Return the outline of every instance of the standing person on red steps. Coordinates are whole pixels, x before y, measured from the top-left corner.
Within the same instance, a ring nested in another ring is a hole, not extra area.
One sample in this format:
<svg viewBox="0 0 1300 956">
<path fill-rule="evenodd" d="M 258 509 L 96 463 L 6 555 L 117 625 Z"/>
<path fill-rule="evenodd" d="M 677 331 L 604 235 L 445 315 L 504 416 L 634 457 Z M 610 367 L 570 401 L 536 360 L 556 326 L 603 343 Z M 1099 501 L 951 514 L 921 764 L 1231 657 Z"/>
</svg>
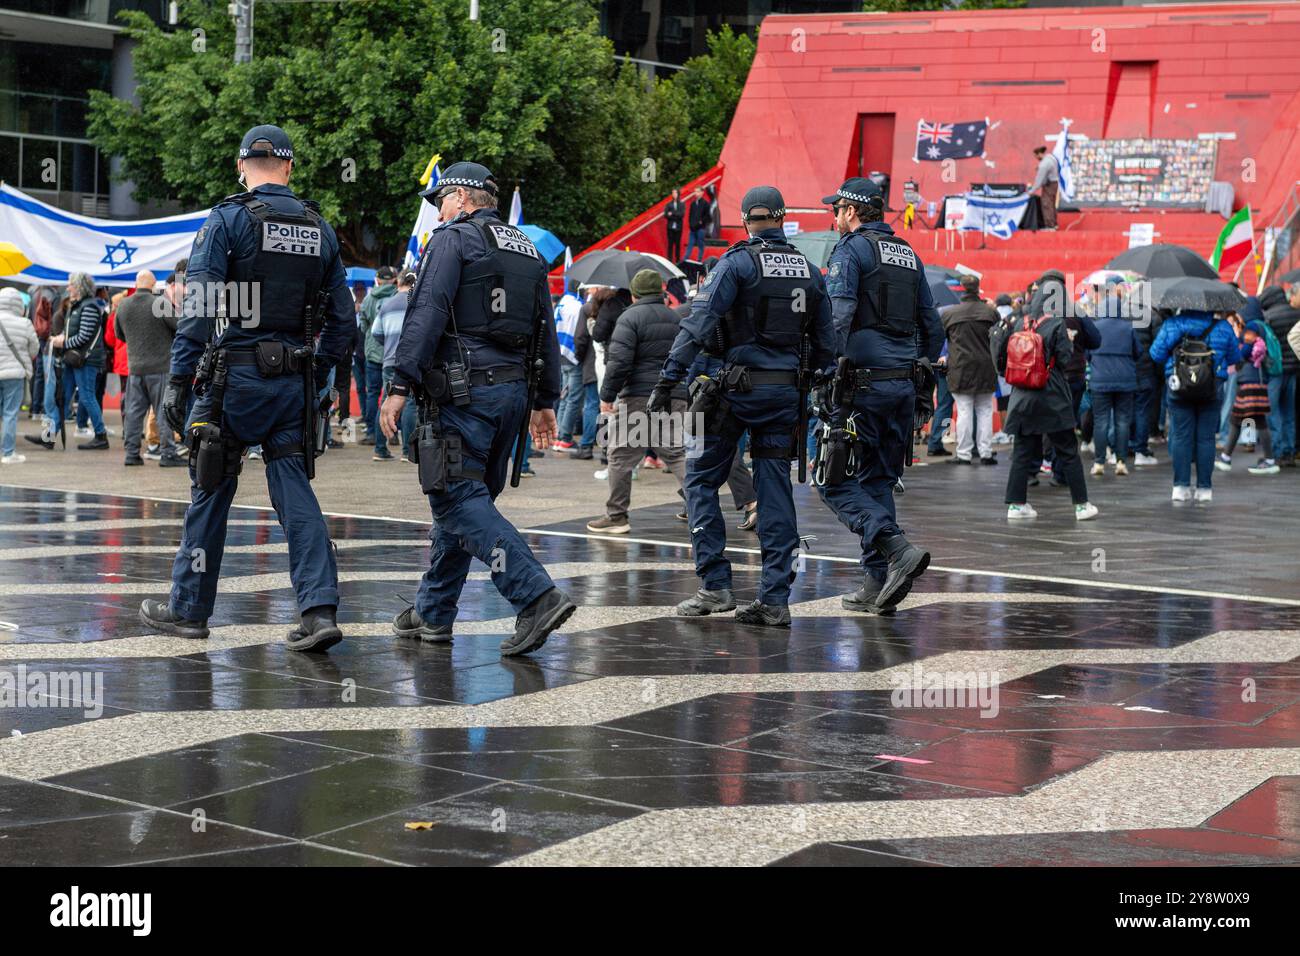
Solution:
<svg viewBox="0 0 1300 956">
<path fill-rule="evenodd" d="M 1015 439 L 1013 458 L 1006 490 L 1009 520 L 1031 519 L 1038 514 L 1027 502 L 1028 479 L 1040 467 L 1044 435 L 1054 449 L 1057 463 L 1070 488 L 1077 521 L 1095 519 L 1099 510 L 1088 501 L 1087 486 L 1079 453 L 1070 388 L 1064 372 L 1075 349 L 1097 349 L 1102 338 L 1091 318 L 1079 311 L 1077 318 L 1081 327 L 1076 340 L 1072 341 L 1063 316 L 1071 306 L 1062 274 L 1053 270 L 1043 275 L 1021 321 L 1001 320 L 989 334 L 996 366 L 1012 388 L 1004 430 Z"/>
</svg>

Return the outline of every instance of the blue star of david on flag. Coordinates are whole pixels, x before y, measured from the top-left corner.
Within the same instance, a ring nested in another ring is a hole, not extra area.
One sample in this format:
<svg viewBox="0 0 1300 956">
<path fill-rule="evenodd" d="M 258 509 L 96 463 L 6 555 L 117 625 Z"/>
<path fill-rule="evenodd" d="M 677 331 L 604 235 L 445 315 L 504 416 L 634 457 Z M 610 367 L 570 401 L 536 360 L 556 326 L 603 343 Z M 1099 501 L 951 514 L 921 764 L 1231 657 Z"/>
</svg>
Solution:
<svg viewBox="0 0 1300 956">
<path fill-rule="evenodd" d="M 133 255 L 139 247 L 129 247 L 125 239 L 121 239 L 115 244 L 105 244 L 106 254 L 99 262 L 106 264 L 111 268 L 116 268 L 130 263 Z M 117 257 L 119 253 L 122 257 L 119 261 Z"/>
</svg>

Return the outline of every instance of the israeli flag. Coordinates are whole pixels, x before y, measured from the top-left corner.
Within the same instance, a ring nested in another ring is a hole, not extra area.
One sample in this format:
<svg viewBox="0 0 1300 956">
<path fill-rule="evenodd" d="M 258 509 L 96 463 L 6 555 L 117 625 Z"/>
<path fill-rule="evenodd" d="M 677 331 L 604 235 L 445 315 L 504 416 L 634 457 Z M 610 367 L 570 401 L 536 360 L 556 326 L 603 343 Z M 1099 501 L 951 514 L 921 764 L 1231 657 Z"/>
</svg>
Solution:
<svg viewBox="0 0 1300 956">
<path fill-rule="evenodd" d="M 411 232 L 404 256 L 403 264 L 405 269 L 416 269 L 425 245 L 431 232 L 441 224 L 440 213 L 436 206 L 420 197 L 417 218 Z M 435 155 L 421 180 L 422 185 L 436 186 L 441 176 L 438 161 L 439 157 Z"/>
<path fill-rule="evenodd" d="M 71 273 L 85 272 L 99 285 L 133 286 L 138 272 L 148 269 L 161 279 L 171 274 L 177 261 L 188 256 L 196 233 L 207 219 L 208 211 L 155 219 L 128 221 L 99 219 L 67 212 L 42 202 L 5 183 L 0 183 L 0 240 L 15 246 L 18 254 L 6 257 L 11 271 L 0 278 L 16 282 L 42 284 L 65 284 Z"/>
<path fill-rule="evenodd" d="M 519 226 L 523 225 L 523 219 L 521 197 L 518 186 L 516 186 L 512 199 L 509 214 L 508 223 L 512 225 Z"/>
<path fill-rule="evenodd" d="M 1057 163 L 1059 179 L 1059 192 L 1062 199 L 1068 201 L 1073 201 L 1075 193 L 1074 188 L 1072 167 L 1069 152 L 1068 131 L 1071 121 L 1062 119 L 1061 132 L 1051 154 Z"/>
<path fill-rule="evenodd" d="M 1027 193 L 1005 198 L 969 193 L 966 197 L 966 215 L 963 221 L 963 229 L 985 233 L 1003 239 L 1008 239 L 1017 229 L 1022 219 L 1030 198 Z"/>
</svg>

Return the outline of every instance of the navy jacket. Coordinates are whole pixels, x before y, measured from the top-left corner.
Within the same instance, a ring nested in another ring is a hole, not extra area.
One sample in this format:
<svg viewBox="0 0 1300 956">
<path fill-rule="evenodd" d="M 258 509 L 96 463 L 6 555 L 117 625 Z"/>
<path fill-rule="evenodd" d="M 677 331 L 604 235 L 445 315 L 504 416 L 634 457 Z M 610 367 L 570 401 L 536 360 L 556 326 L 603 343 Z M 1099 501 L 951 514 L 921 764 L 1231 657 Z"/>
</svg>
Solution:
<svg viewBox="0 0 1300 956">
<path fill-rule="evenodd" d="M 1228 322 L 1210 313 L 1192 310 L 1182 310 L 1165 321 L 1150 349 L 1151 358 L 1158 363 L 1163 363 L 1166 376 L 1174 372 L 1174 348 L 1187 335 L 1203 338 L 1214 353 L 1216 377 L 1225 380 L 1234 366 L 1241 361 L 1241 354 L 1236 333 Z"/>
<path fill-rule="evenodd" d="M 690 316 L 683 320 L 663 370 L 663 379 L 673 382 L 681 381 L 687 374 L 696 356 L 710 339 L 719 321 L 731 308 L 742 288 L 758 280 L 753 258 L 743 250 L 743 243 L 739 243 L 727 251 L 704 280 L 692 303 Z M 812 311 L 810 369 L 828 369 L 833 362 L 834 344 L 830 302 L 820 272 L 813 268 L 812 275 L 817 292 L 816 302 L 809 304 Z M 773 349 L 753 343 L 729 348 L 726 357 L 727 364 L 743 365 L 752 369 L 793 371 L 799 368 L 799 355 L 794 349 Z M 771 241 L 786 241 L 781 229 L 767 229 L 753 238 Z"/>
<path fill-rule="evenodd" d="M 854 366 L 861 368 L 894 368 L 903 366 L 922 356 L 936 363 L 945 344 L 945 334 L 919 257 L 916 295 L 918 335 L 916 341 L 888 336 L 872 329 L 863 329 L 850 335 L 850 330 L 857 307 L 861 278 L 877 267 L 874 245 L 858 233 L 869 231 L 889 236 L 894 235 L 893 229 L 882 221 L 863 224 L 857 231 L 841 237 L 830 256 L 826 286 L 832 301 L 837 355 L 847 355 Z"/>
<path fill-rule="evenodd" d="M 1126 318 L 1103 317 L 1096 318 L 1095 323 L 1101 338 L 1100 345 L 1090 351 L 1091 372 L 1089 386 L 1093 392 L 1136 392 L 1138 387 L 1137 376 L 1138 359 L 1141 353 L 1132 321 Z"/>
<path fill-rule="evenodd" d="M 171 375 L 193 375 L 203 348 L 212 336 L 214 316 L 206 313 L 211 298 L 203 290 L 229 281 L 231 259 L 252 258 L 260 233 L 257 220 L 232 196 L 216 205 L 196 236 L 189 256 L 183 317 L 179 322 L 171 353 Z M 321 245 L 322 288 L 327 297 L 325 320 L 320 330 L 318 354 L 326 364 L 338 364 L 353 339 L 355 327 L 354 300 L 347 287 L 336 235 L 326 222 Z M 244 328 L 240 323 L 232 321 L 220 341 L 221 346 L 247 348 L 262 340 L 277 340 L 291 346 L 300 345 L 301 335 Z M 287 185 L 263 184 L 251 192 L 278 211 L 300 213 L 303 205 Z"/>
<path fill-rule="evenodd" d="M 452 326 L 452 309 L 464 265 L 481 259 L 490 254 L 481 233 L 468 219 L 500 220 L 496 208 L 484 208 L 435 229 L 430 236 L 420 262 L 417 281 L 410 294 L 410 299 L 394 361 L 394 379 L 412 386 L 419 384 L 423 369 L 435 363 L 462 361 L 470 371 L 502 366 L 522 366 L 527 358 L 524 351 L 513 351 L 481 338 L 455 335 Z M 534 319 L 543 331 L 540 353 L 544 366 L 533 409 L 552 408 L 561 393 L 561 362 L 547 283 L 539 281 Z"/>
</svg>

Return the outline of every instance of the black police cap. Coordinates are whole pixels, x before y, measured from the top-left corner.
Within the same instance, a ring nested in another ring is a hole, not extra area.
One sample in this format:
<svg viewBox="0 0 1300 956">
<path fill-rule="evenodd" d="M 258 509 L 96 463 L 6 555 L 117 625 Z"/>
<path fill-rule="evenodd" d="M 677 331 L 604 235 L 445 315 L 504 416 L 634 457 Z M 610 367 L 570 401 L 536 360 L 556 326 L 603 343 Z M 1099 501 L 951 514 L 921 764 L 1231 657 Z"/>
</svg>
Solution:
<svg viewBox="0 0 1300 956">
<path fill-rule="evenodd" d="M 779 190 L 772 186 L 757 186 L 751 188 L 745 193 L 741 203 L 742 218 L 748 219 L 752 210 L 758 208 L 767 209 L 769 218 L 777 218 L 782 216 L 786 213 L 784 200 Z"/>
<path fill-rule="evenodd" d="M 272 157 L 281 159 L 292 160 L 294 155 L 291 143 L 286 133 L 280 127 L 272 125 L 260 125 L 248 130 L 241 142 L 239 153 L 240 159 Z"/>
<path fill-rule="evenodd" d="M 880 187 L 869 179 L 864 177 L 854 177 L 846 180 L 834 195 L 823 197 L 822 202 L 829 205 L 840 199 L 853 203 L 864 205 L 883 205 L 883 195 Z"/>
</svg>

